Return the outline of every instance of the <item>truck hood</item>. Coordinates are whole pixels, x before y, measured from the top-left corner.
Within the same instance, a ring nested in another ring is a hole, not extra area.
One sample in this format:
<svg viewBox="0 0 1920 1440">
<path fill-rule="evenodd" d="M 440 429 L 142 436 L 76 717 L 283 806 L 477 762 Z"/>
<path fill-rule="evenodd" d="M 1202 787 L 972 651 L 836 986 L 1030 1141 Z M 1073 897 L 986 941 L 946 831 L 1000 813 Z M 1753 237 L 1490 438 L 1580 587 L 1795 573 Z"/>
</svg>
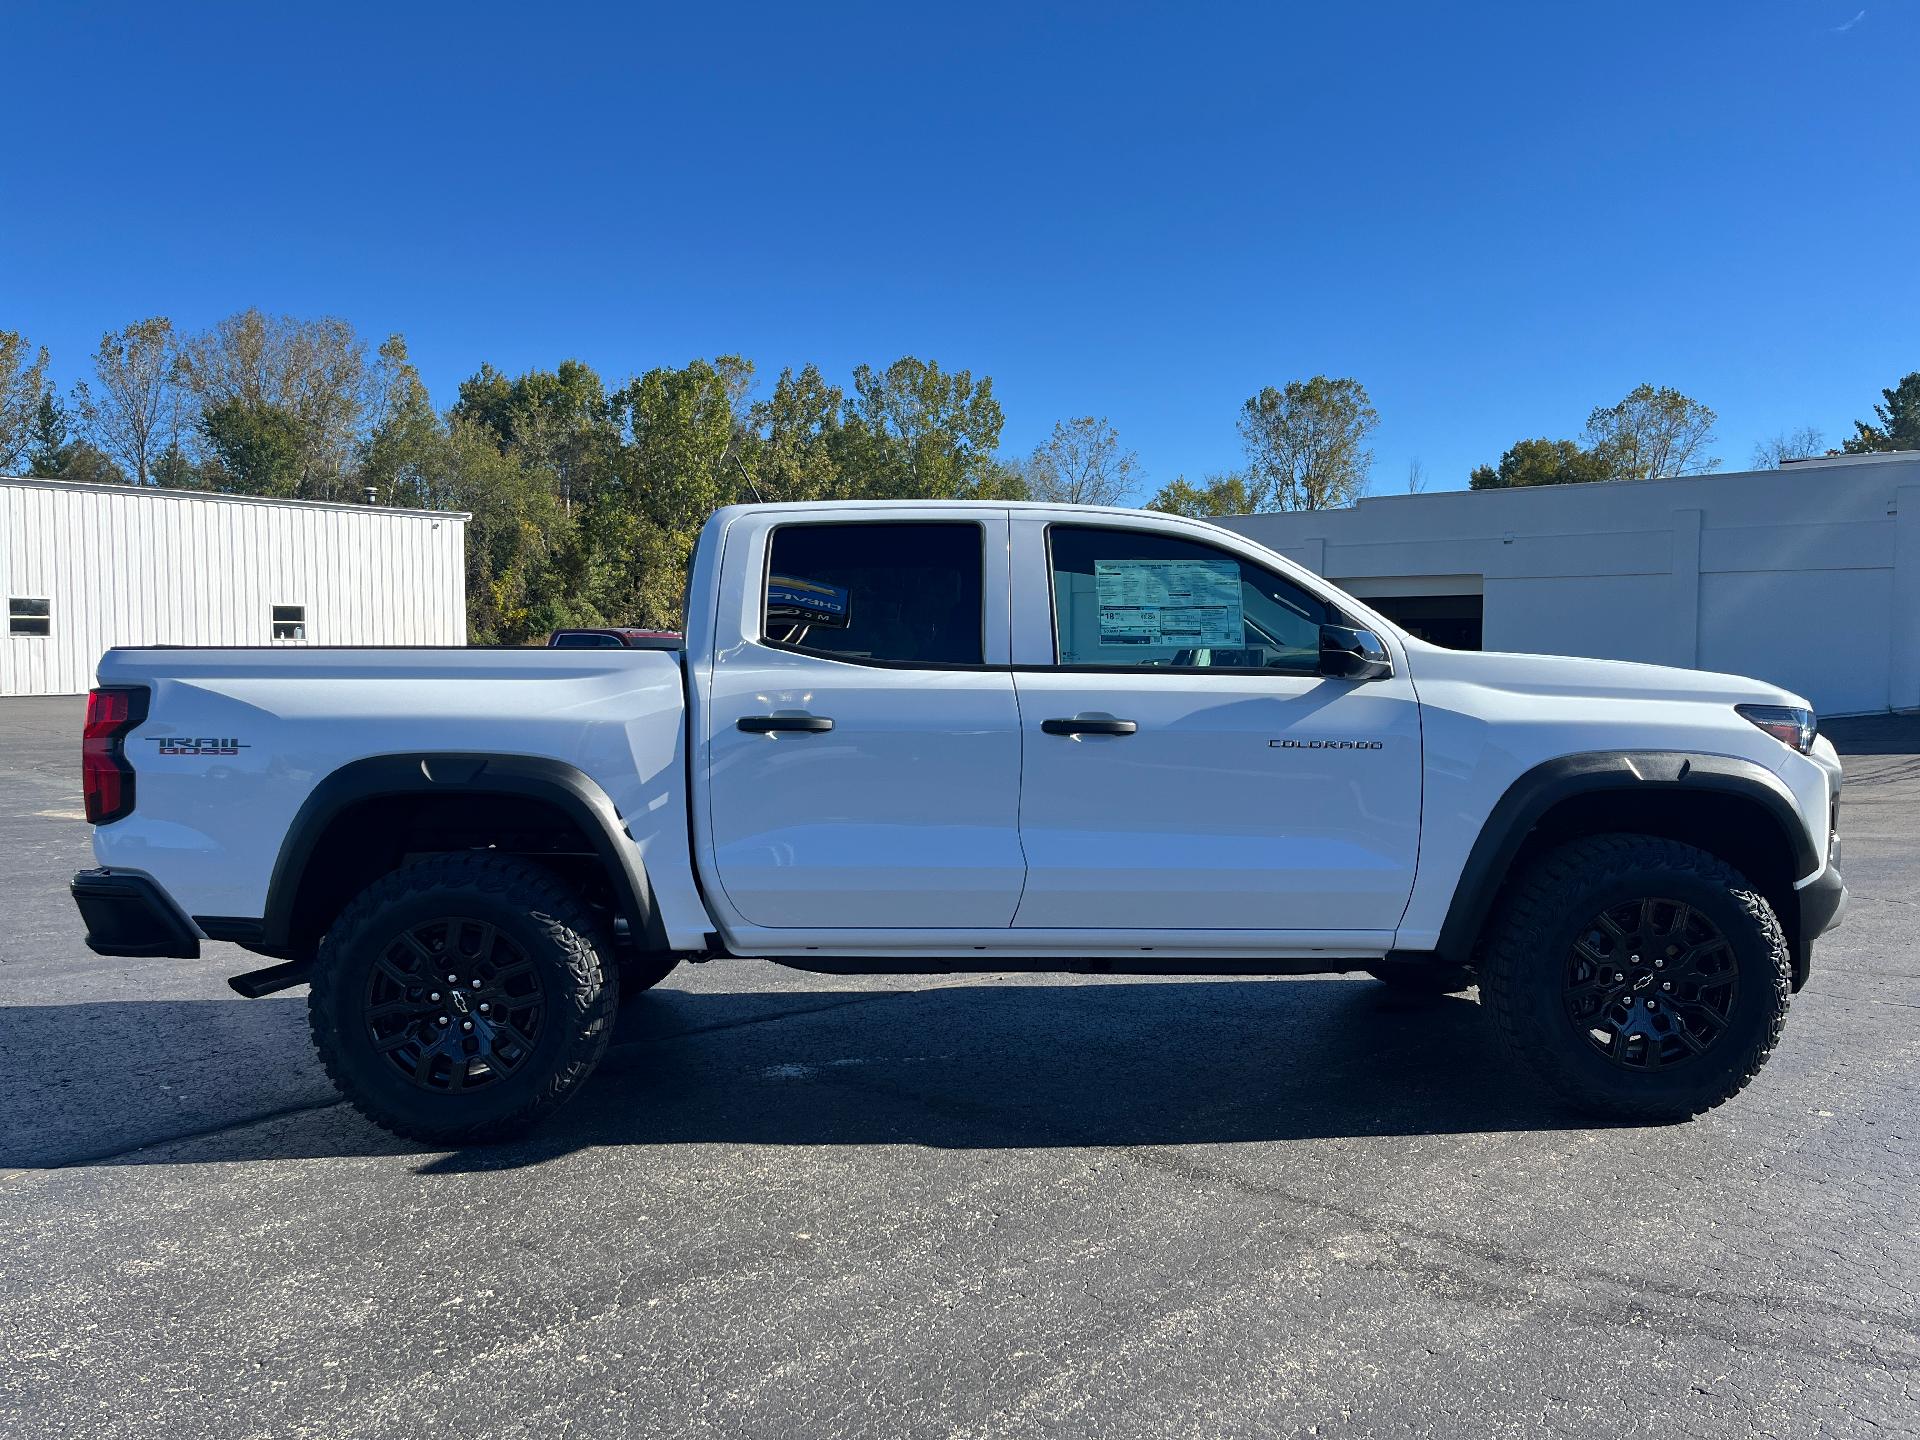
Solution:
<svg viewBox="0 0 1920 1440">
<path fill-rule="evenodd" d="M 1424 680 L 1446 680 L 1531 694 L 1706 701 L 1810 707 L 1805 698 L 1763 681 L 1727 674 L 1644 663 L 1562 656 L 1448 650 L 1407 637 L 1409 667 L 1416 686 Z"/>
</svg>

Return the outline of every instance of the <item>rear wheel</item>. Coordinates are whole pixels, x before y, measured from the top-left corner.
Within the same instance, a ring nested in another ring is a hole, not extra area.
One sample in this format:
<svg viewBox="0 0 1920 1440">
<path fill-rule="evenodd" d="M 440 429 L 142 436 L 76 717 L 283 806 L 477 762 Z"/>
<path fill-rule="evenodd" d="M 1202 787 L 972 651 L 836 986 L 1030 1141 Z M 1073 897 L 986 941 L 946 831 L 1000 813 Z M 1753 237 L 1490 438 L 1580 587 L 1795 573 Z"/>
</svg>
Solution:
<svg viewBox="0 0 1920 1440">
<path fill-rule="evenodd" d="M 1768 1059 L 1784 1024 L 1791 990 L 1791 960 L 1780 925 L 1767 901 L 1732 866 L 1694 847 L 1655 837 L 1611 834 L 1574 841 L 1543 857 L 1516 880 L 1490 930 L 1479 968 L 1481 997 L 1512 1053 L 1562 1099 L 1592 1114 L 1623 1120 L 1682 1120 L 1721 1103 L 1745 1087 Z"/>
<path fill-rule="evenodd" d="M 523 1132 L 571 1097 L 596 1064 L 608 1043 L 618 988 L 590 911 L 547 870 L 511 857 L 479 852 L 423 860 L 378 880 L 348 906 L 323 940 L 312 977 L 310 1024 L 324 1067 L 344 1096 L 370 1120 L 407 1139 L 450 1144 L 491 1141 Z"/>
</svg>

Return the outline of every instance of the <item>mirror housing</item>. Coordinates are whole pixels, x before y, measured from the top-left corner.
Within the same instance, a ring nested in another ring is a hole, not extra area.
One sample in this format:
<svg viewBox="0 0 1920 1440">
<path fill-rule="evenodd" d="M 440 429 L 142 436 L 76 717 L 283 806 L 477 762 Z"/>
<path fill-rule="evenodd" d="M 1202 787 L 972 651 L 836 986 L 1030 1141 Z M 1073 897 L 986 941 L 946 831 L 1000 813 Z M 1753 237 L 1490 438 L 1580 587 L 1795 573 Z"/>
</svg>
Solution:
<svg viewBox="0 0 1920 1440">
<path fill-rule="evenodd" d="M 1323 676 L 1356 681 L 1374 680 L 1390 677 L 1393 673 L 1392 658 L 1383 641 L 1371 630 L 1328 624 L 1320 628 L 1319 670 Z"/>
</svg>

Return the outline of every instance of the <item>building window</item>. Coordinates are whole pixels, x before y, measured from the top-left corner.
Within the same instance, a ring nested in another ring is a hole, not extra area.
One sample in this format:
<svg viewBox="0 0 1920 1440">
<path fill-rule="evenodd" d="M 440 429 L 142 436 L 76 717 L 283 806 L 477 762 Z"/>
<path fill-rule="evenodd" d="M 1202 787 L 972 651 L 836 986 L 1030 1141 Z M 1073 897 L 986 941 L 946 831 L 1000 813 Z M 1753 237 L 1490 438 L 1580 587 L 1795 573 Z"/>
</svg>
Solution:
<svg viewBox="0 0 1920 1440">
<path fill-rule="evenodd" d="M 15 597 L 9 599 L 9 634 L 46 636 L 50 634 L 50 601 L 45 598 L 29 598 Z"/>
<path fill-rule="evenodd" d="M 272 638 L 277 641 L 297 641 L 306 639 L 305 610 L 304 605 L 275 605 L 271 607 Z"/>
</svg>

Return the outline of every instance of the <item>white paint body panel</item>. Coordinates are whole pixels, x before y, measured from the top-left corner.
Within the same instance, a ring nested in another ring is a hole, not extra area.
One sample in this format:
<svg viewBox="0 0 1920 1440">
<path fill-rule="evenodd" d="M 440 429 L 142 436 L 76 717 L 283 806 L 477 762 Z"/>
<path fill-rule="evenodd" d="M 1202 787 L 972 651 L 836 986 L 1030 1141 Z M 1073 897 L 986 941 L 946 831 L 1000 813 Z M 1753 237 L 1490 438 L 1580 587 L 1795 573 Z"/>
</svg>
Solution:
<svg viewBox="0 0 1920 1440">
<path fill-rule="evenodd" d="M 1014 649 L 1024 737 L 1021 835 L 1028 862 L 1027 883 L 1015 924 L 1022 928 L 1304 931 L 1340 936 L 1358 951 L 1389 947 L 1412 886 L 1419 836 L 1421 743 L 1418 707 L 1402 655 L 1393 677 L 1364 684 L 1313 676 L 1138 668 L 1099 672 L 1047 670 L 1055 658 L 1051 605 L 1046 595 L 1046 518 L 1022 514 L 1012 521 L 1014 571 L 1042 582 L 1015 614 Z M 1217 532 L 1185 535 L 1309 587 L 1312 582 L 1272 554 Z M 1127 719 L 1140 727 L 1133 735 L 1065 737 L 1043 733 L 1044 720 L 1079 716 Z M 1344 739 L 1379 745 L 1379 749 L 1313 749 L 1307 743 Z"/>
<path fill-rule="evenodd" d="M 1795 695 L 1752 680 L 1654 666 L 1439 650 L 1415 641 L 1297 565 L 1221 528 L 1175 517 L 1058 507 L 870 503 L 812 507 L 732 507 L 710 520 L 694 558 L 685 656 L 621 650 L 115 651 L 100 663 L 101 682 L 151 686 L 151 717 L 130 743 L 140 787 L 136 813 L 94 833 L 100 863 L 151 875 L 190 915 L 261 916 L 275 858 L 299 805 L 326 774 L 361 757 L 404 752 L 475 751 L 547 757 L 576 766 L 605 790 L 632 832 L 674 948 L 699 950 L 715 930 L 734 953 L 798 957 L 814 952 L 901 960 L 1005 956 L 1361 959 L 1434 945 L 1470 849 L 1500 796 L 1532 766 L 1593 750 L 1679 750 L 1751 759 L 1783 779 L 1824 864 L 1832 750 L 1803 758 L 1736 716 L 1734 703 L 1803 704 Z M 1293 676 L 1051 672 L 1047 580 L 1034 538 L 1045 521 L 1089 516 L 1201 539 L 1285 574 L 1382 636 L 1396 664 L 1394 678 L 1359 684 Z M 920 671 L 822 660 L 758 643 L 765 536 L 780 522 L 947 517 L 987 527 L 986 662 L 982 667 Z M 1122 740 L 1070 740 L 1038 733 L 1041 719 L 1097 708 L 1139 720 L 1144 731 Z M 833 733 L 769 736 L 739 733 L 736 719 L 778 709 L 832 715 Z M 234 735 L 249 748 L 222 760 L 143 753 L 154 734 Z M 1381 751 L 1278 752 L 1264 742 L 1327 730 L 1382 741 Z"/>
<path fill-rule="evenodd" d="M 759 643 L 758 607 L 730 613 L 736 622 L 716 655 L 705 732 L 713 899 L 731 929 L 808 933 L 813 944 L 865 929 L 1004 928 L 1018 904 L 1026 869 L 1019 838 L 1021 739 L 1012 675 L 1002 669 L 952 670 L 869 666 L 785 651 Z M 756 594 L 765 568 L 770 523 L 754 516 L 726 531 L 721 593 Z M 952 518 L 983 525 L 986 592 L 1006 596 L 1006 517 L 926 507 L 922 519 Z M 830 718 L 835 727 L 827 733 L 749 734 L 735 725 L 743 717 L 790 713 Z M 988 655 L 988 663 L 1004 665 L 1004 640 Z"/>
<path fill-rule="evenodd" d="M 0 695 L 72 694 L 87 691 L 100 655 L 116 646 L 167 644 L 184 646 L 463 645 L 466 640 L 464 514 L 236 497 L 128 486 L 0 478 L 0 596 L 49 600 L 52 622 L 47 636 L 14 635 L 0 628 Z M 305 614 L 305 640 L 273 641 L 272 608 L 299 605 Z"/>
</svg>

